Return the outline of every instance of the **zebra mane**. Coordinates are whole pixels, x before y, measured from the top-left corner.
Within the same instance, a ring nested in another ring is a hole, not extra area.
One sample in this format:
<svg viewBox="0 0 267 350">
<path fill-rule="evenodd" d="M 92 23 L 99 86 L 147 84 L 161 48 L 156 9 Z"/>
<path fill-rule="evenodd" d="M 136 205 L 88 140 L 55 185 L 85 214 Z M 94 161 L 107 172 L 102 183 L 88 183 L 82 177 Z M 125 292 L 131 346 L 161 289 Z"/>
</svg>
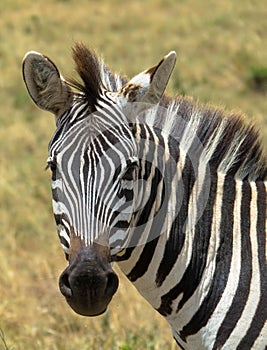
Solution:
<svg viewBox="0 0 267 350">
<path fill-rule="evenodd" d="M 164 95 L 159 105 L 167 110 L 167 114 L 162 118 L 161 112 L 154 122 L 159 127 L 166 131 L 179 140 L 181 140 L 180 146 L 187 148 L 186 142 L 191 139 L 197 137 L 203 147 L 203 150 L 210 165 L 214 168 L 226 174 L 232 175 L 239 179 L 260 180 L 266 180 L 267 176 L 267 169 L 266 158 L 263 152 L 261 143 L 256 128 L 252 125 L 246 125 L 241 114 L 236 112 L 227 113 L 222 109 L 208 105 L 201 105 L 190 98 L 182 96 L 172 99 Z M 117 91 L 127 82 L 126 78 L 116 74 L 112 74 L 103 61 L 99 59 L 93 50 L 89 50 L 83 43 L 76 43 L 73 49 L 73 58 L 75 62 L 77 71 L 83 82 L 82 84 L 75 80 L 70 81 L 70 85 L 81 91 L 92 109 L 91 112 L 95 111 L 95 105 L 103 87 L 111 91 Z M 180 137 L 186 132 L 186 137 Z M 179 123 L 182 119 L 185 123 Z"/>
<path fill-rule="evenodd" d="M 76 66 L 76 70 L 83 82 L 83 84 L 78 81 L 72 78 L 68 83 L 73 87 L 80 91 L 84 96 L 88 102 L 91 108 L 91 112 L 95 112 L 95 105 L 98 99 L 102 84 L 102 81 L 100 73 L 100 64 L 97 56 L 93 50 L 89 50 L 83 43 L 76 43 L 72 50 L 72 56 Z"/>
<path fill-rule="evenodd" d="M 95 105 L 100 95 L 101 89 L 105 88 L 110 91 L 118 91 L 127 81 L 127 79 L 116 74 L 112 74 L 108 67 L 104 64 L 103 60 L 100 60 L 95 52 L 82 43 L 76 43 L 72 50 L 72 55 L 76 66 L 76 70 L 83 82 L 83 84 L 73 78 L 67 82 L 73 87 L 80 91 L 85 97 L 89 104 L 92 109 L 91 111 L 94 112 L 95 110 Z"/>
<path fill-rule="evenodd" d="M 172 135 L 178 135 L 177 138 L 181 140 L 181 147 L 187 149 L 186 143 L 197 137 L 203 147 L 202 159 L 208 159 L 209 165 L 213 168 L 225 174 L 234 176 L 238 179 L 254 181 L 259 180 L 266 180 L 267 176 L 267 168 L 266 157 L 263 151 L 262 144 L 257 130 L 253 124 L 247 125 L 242 114 L 236 111 L 228 112 L 223 109 L 209 105 L 202 105 L 188 97 L 180 96 L 173 100 L 164 97 L 161 103 L 161 105 L 168 109 L 166 118 L 169 119 L 167 123 L 167 128 Z M 166 129 L 166 123 L 161 127 Z M 186 137 L 180 137 L 186 132 Z M 178 123 L 182 119 L 185 123 Z"/>
</svg>

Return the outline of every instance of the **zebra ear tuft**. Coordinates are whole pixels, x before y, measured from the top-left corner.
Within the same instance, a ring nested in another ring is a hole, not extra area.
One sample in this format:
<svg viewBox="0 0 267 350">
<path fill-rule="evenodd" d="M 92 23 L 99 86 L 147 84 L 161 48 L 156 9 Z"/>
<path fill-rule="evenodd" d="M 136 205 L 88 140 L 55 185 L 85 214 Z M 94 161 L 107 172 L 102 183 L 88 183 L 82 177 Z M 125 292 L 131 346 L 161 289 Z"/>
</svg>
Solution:
<svg viewBox="0 0 267 350">
<path fill-rule="evenodd" d="M 38 107 L 52 113 L 56 116 L 59 116 L 68 108 L 73 97 L 73 93 L 70 88 L 60 74 L 56 66 L 50 59 L 43 55 L 34 51 L 30 51 L 25 55 L 22 66 L 23 78 L 29 94 Z"/>
<path fill-rule="evenodd" d="M 129 82 L 125 84 L 123 88 L 119 91 L 119 95 L 123 96 L 127 102 L 140 102 L 154 104 L 158 103 L 164 93 L 171 74 L 175 65 L 176 59 L 176 53 L 172 51 L 162 59 L 157 65 L 150 68 L 132 78 Z"/>
</svg>

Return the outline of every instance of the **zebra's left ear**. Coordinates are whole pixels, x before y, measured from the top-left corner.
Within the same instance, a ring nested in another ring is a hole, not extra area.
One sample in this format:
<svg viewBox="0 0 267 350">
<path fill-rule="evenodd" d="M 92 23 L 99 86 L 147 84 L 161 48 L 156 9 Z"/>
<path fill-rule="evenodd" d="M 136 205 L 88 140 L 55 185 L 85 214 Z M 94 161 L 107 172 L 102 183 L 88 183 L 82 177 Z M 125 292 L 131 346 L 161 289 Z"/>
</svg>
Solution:
<svg viewBox="0 0 267 350">
<path fill-rule="evenodd" d="M 171 74 L 175 65 L 176 59 L 176 53 L 172 51 L 167 55 L 155 66 L 139 74 L 134 77 L 127 83 L 126 83 L 118 93 L 125 98 L 127 102 L 140 102 L 154 104 L 158 103 L 164 93 Z"/>
</svg>

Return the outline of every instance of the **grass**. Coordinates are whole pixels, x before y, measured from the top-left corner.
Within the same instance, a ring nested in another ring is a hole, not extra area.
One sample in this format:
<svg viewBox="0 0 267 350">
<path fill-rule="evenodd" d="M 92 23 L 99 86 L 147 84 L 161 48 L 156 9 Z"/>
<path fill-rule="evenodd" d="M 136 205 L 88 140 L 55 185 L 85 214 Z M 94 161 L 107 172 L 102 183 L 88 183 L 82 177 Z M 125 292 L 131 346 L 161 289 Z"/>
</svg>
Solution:
<svg viewBox="0 0 267 350">
<path fill-rule="evenodd" d="M 18 350 L 33 349 L 69 350 L 74 349 L 100 349 L 139 350 L 176 349 L 169 330 L 164 320 L 151 309 L 120 273 L 120 288 L 105 315 L 95 318 L 83 318 L 73 313 L 60 295 L 57 285 L 58 276 L 65 266 L 64 256 L 56 236 L 51 207 L 49 175 L 44 169 L 47 152 L 47 144 L 54 130 L 53 117 L 36 109 L 29 99 L 21 78 L 21 61 L 27 50 L 34 50 L 42 52 L 54 60 L 66 77 L 73 75 L 73 67 L 70 57 L 70 48 L 75 40 L 81 40 L 96 48 L 105 58 L 110 67 L 130 76 L 156 63 L 170 50 L 177 50 L 178 62 L 168 88 L 169 94 L 186 93 L 200 100 L 242 110 L 247 116 L 247 120 L 255 122 L 261 131 L 265 150 L 267 146 L 267 104 L 266 91 L 253 90 L 246 80 L 251 67 L 265 67 L 267 60 L 267 9 L 264 1 L 241 1 L 190 0 L 179 2 L 172 0 L 155 0 L 124 2 L 117 0 L 86 1 L 62 0 L 33 1 L 27 0 L 3 0 L 0 4 L 0 69 L 1 73 L 0 114 L 1 127 L 0 132 L 0 222 L 1 226 L 0 265 L 0 349 Z"/>
<path fill-rule="evenodd" d="M 248 82 L 251 88 L 257 90 L 255 91 L 260 91 L 264 93 L 267 91 L 267 66 L 262 66 L 264 67 L 258 66 L 254 67 L 251 67 L 249 71 L 248 78 Z"/>
</svg>

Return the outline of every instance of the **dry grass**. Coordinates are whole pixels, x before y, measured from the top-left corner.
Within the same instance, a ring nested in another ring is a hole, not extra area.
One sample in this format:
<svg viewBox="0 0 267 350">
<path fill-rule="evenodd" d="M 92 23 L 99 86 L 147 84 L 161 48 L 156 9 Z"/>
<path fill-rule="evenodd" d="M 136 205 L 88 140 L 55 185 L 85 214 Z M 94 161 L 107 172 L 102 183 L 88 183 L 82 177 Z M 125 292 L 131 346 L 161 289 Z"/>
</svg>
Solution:
<svg viewBox="0 0 267 350">
<path fill-rule="evenodd" d="M 258 124 L 267 148 L 266 92 L 253 91 L 247 84 L 247 77 L 251 67 L 267 66 L 267 9 L 264 1 L 242 0 L 242 7 L 239 0 L 207 1 L 190 0 L 182 2 L 172 0 L 156 0 L 124 2 L 118 0 L 86 1 L 62 0 L 55 1 L 5 0 L 0 2 L 0 101 L 1 105 L 0 118 L 1 123 L 0 136 L 0 220 L 1 234 L 0 257 L 0 349 L 18 350 L 31 349 L 118 349 L 123 350 L 142 349 L 175 349 L 167 324 L 141 298 L 129 283 L 122 276 L 119 290 L 106 314 L 93 319 L 78 317 L 68 308 L 58 291 L 57 280 L 59 274 L 65 266 L 64 258 L 56 236 L 50 203 L 49 175 L 43 171 L 47 154 L 47 144 L 54 128 L 53 120 L 49 115 L 39 111 L 31 104 L 21 78 L 21 61 L 26 51 L 34 49 L 51 57 L 67 77 L 73 74 L 70 50 L 74 40 L 81 40 L 96 48 L 104 56 L 111 67 L 131 76 L 155 63 L 167 52 L 174 49 L 178 54 L 178 62 L 169 87 L 169 92 L 185 92 L 201 100 L 224 105 L 228 108 L 238 108 L 246 112 L 248 120 L 253 120 Z"/>
</svg>

